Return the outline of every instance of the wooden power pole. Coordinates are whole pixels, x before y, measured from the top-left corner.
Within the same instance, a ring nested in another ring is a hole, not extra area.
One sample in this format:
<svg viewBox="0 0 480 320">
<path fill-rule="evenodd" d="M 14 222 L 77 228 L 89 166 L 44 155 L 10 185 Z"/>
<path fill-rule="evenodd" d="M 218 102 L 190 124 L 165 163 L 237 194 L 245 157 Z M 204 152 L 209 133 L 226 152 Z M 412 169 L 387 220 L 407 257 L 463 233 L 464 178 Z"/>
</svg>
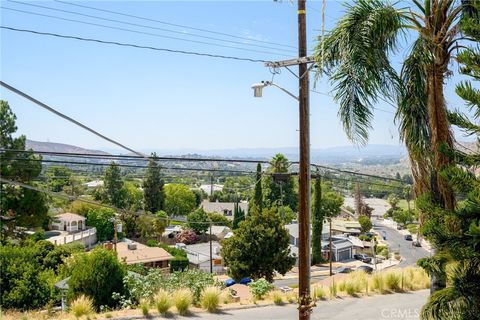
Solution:
<svg viewBox="0 0 480 320">
<path fill-rule="evenodd" d="M 267 85 L 274 85 L 299 101 L 300 160 L 299 165 L 299 212 L 298 216 L 299 234 L 299 255 L 298 259 L 299 271 L 299 320 L 310 320 L 310 314 L 314 305 L 314 303 L 310 295 L 310 266 L 311 262 L 310 255 L 311 246 L 310 233 L 310 218 L 311 214 L 310 197 L 310 183 L 311 179 L 310 172 L 310 136 L 309 113 L 309 64 L 313 66 L 315 59 L 307 54 L 306 15 L 306 0 L 298 0 L 298 58 L 280 61 L 270 62 L 265 63 L 265 66 L 272 68 L 278 68 L 299 65 L 299 96 L 297 97 L 284 89 L 268 81 Z"/>
<path fill-rule="evenodd" d="M 299 234 L 300 238 L 299 253 L 299 320 L 309 320 L 312 309 L 312 300 L 310 294 L 310 266 L 311 262 L 310 255 L 310 187 L 310 136 L 309 113 L 309 71 L 306 63 L 299 63 L 299 114 L 300 148 L 299 179 Z M 299 57 L 307 57 L 306 17 L 306 0 L 298 0 L 298 49 Z"/>
</svg>

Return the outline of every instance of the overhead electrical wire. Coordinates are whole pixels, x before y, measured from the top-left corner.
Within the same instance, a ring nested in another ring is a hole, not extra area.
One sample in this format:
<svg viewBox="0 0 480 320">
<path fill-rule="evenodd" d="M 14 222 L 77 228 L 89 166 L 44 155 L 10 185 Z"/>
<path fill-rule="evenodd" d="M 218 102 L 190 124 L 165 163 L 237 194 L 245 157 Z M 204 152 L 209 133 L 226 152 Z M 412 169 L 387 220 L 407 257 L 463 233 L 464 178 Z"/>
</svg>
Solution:
<svg viewBox="0 0 480 320">
<path fill-rule="evenodd" d="M 72 11 L 55 8 L 42 5 L 35 4 L 22 2 L 18 1 L 9 0 L 9 2 L 50 10 L 65 13 L 86 17 L 94 19 L 118 23 L 132 26 L 156 30 L 178 34 L 184 36 L 188 36 L 202 38 L 217 41 L 225 42 L 242 45 L 243 46 L 250 46 L 287 52 L 296 53 L 296 51 L 290 49 L 274 48 L 276 47 L 266 46 L 244 42 L 237 41 L 233 40 L 229 40 L 218 38 L 180 31 L 169 29 L 162 28 L 141 24 L 125 21 L 113 19 L 92 15 L 81 13 L 76 11 Z M 258 51 L 264 53 L 272 53 L 268 52 Z M 231 48 L 237 48 L 236 46 Z"/>
<path fill-rule="evenodd" d="M 229 37 L 242 40 L 247 41 L 262 43 L 284 47 L 288 47 L 293 49 L 297 49 L 297 47 L 292 45 L 284 44 L 277 43 L 258 39 L 234 35 L 228 33 L 211 30 L 200 28 L 174 23 L 164 21 L 156 19 L 148 18 L 136 15 L 128 14 L 116 11 L 103 9 L 73 2 L 69 2 L 57 0 L 54 1 L 60 3 L 67 5 L 79 7 L 97 11 L 112 14 L 128 17 L 151 22 L 192 30 L 197 31 Z"/>
<path fill-rule="evenodd" d="M 105 204 L 95 201 L 89 200 L 79 196 L 74 196 L 51 191 L 40 188 L 20 182 L 7 179 L 0 176 L 0 182 L 14 186 L 16 186 L 35 191 L 50 195 L 50 196 L 70 201 L 77 201 L 106 208 L 113 209 L 118 216 L 118 212 L 126 213 L 130 213 L 136 215 L 149 215 L 145 212 L 133 212 L 129 210 L 120 208 L 110 205 Z M 173 221 L 175 222 L 186 223 L 187 221 L 177 219 L 160 217 L 152 214 L 155 218 L 161 220 L 169 222 Z M 218 225 L 223 226 L 224 224 L 220 222 L 215 223 L 211 221 L 190 221 L 187 223 L 201 224 L 205 224 Z M 230 220 L 232 221 L 236 219 Z"/>
<path fill-rule="evenodd" d="M 34 30 L 26 29 L 21 29 L 13 27 L 1 25 L 0 28 L 7 30 L 18 32 L 28 33 L 37 35 L 48 36 L 67 39 L 98 43 L 126 47 L 130 47 L 138 49 L 144 49 L 172 53 L 177 53 L 181 54 L 190 55 L 200 56 L 213 58 L 226 59 L 251 62 L 256 63 L 261 63 L 272 62 L 267 60 L 248 58 L 216 54 L 204 53 L 192 51 L 180 50 L 165 48 L 141 45 L 112 41 L 102 40 L 93 38 L 89 38 L 77 36 L 59 34 L 57 33 L 43 32 Z"/>
<path fill-rule="evenodd" d="M 225 45 L 202 41 L 197 40 L 185 39 L 176 37 L 141 31 L 134 30 L 120 27 L 109 26 L 101 24 L 95 23 L 72 19 L 49 15 L 11 8 L 3 6 L 2 5 L 1 9 L 13 11 L 27 14 L 45 17 L 55 19 L 71 22 L 88 25 L 110 29 L 128 32 L 169 39 L 191 43 L 195 43 L 214 46 L 239 50 L 260 53 L 276 55 L 281 56 L 289 57 L 291 56 L 280 53 L 275 53 L 264 51 L 257 50 Z"/>
</svg>

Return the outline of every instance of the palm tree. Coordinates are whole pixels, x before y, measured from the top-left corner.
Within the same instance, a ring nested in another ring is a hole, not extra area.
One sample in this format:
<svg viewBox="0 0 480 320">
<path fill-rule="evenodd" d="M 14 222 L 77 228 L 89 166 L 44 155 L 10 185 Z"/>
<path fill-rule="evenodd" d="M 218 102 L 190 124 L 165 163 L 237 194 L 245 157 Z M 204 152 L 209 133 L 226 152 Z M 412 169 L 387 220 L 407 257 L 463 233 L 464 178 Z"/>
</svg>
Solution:
<svg viewBox="0 0 480 320">
<path fill-rule="evenodd" d="M 335 98 L 340 104 L 339 115 L 349 138 L 354 141 L 364 143 L 368 140 L 368 132 L 371 127 L 374 105 L 380 99 L 385 98 L 398 103 L 396 118 L 399 123 L 401 139 L 406 143 L 409 153 L 415 185 L 415 195 L 430 192 L 434 195 L 434 200 L 444 208 L 452 209 L 456 206 L 453 191 L 440 174 L 440 169 L 450 164 L 451 160 L 439 150 L 441 146 L 453 147 L 453 139 L 448 119 L 443 87 L 445 77 L 450 74 L 448 66 L 452 59 L 452 52 L 460 46 L 459 42 L 462 38 L 459 23 L 463 10 L 471 0 L 425 0 L 423 4 L 416 0 L 412 0 L 415 8 L 398 8 L 394 5 L 382 0 L 358 0 L 352 5 L 347 5 L 346 14 L 317 46 L 315 55 L 320 68 L 319 73 L 326 72 L 335 86 Z M 398 50 L 400 35 L 405 35 L 407 31 L 414 31 L 418 36 L 404 62 L 400 75 L 394 69 L 389 59 L 390 55 Z"/>
</svg>

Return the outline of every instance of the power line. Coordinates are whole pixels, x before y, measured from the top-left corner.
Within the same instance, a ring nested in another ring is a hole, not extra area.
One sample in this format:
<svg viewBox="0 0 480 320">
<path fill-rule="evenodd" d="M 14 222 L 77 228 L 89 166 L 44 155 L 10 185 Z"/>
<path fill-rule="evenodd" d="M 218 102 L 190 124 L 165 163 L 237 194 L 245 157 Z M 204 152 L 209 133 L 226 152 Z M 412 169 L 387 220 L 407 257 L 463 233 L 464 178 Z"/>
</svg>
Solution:
<svg viewBox="0 0 480 320">
<path fill-rule="evenodd" d="M 129 210 L 124 209 L 94 201 L 86 199 L 82 197 L 78 197 L 60 193 L 54 192 L 40 188 L 20 182 L 6 179 L 0 176 L 0 181 L 7 184 L 24 188 L 50 195 L 50 196 L 59 198 L 70 201 L 77 201 L 89 204 L 111 209 L 115 210 L 116 215 L 118 215 L 117 211 L 118 212 L 130 213 L 136 215 L 149 215 L 144 212 L 133 212 Z M 178 222 L 183 223 L 204 224 L 208 223 L 214 225 L 218 225 L 222 226 L 225 224 L 219 223 L 215 223 L 211 221 L 185 221 L 176 219 L 168 218 L 161 217 L 152 215 L 157 219 L 169 222 L 170 221 Z"/>
<path fill-rule="evenodd" d="M 93 129 L 70 117 L 62 113 L 43 103 L 38 100 L 15 88 L 0 80 L 0 85 L 13 92 L 21 96 L 58 116 L 59 116 L 92 133 L 99 137 L 116 145 L 124 149 L 140 156 L 145 157 L 142 153 L 136 151 L 114 140 L 109 138 Z"/>
<path fill-rule="evenodd" d="M 87 38 L 78 36 L 66 35 L 54 33 L 44 32 L 26 29 L 20 29 L 12 27 L 2 25 L 0 28 L 12 31 L 27 33 L 38 35 L 49 36 L 68 39 L 90 42 L 128 47 L 157 51 L 182 54 L 189 55 L 201 56 L 213 58 L 228 59 L 240 61 L 244 61 L 258 63 L 265 63 L 270 61 L 265 60 L 222 55 L 216 54 L 203 53 L 191 51 L 179 50 L 149 46 L 139 45 L 127 43 L 112 41 L 103 40 L 91 38 Z"/>
<path fill-rule="evenodd" d="M 269 44 L 283 47 L 287 47 L 297 49 L 297 47 L 290 45 L 285 44 L 281 44 L 273 42 L 251 38 L 234 35 L 222 32 L 205 29 L 188 26 L 164 21 L 156 19 L 147 18 L 135 15 L 123 13 L 115 11 L 97 8 L 95 7 L 83 5 L 77 3 L 55 0 L 55 1 L 66 5 L 75 6 L 92 10 L 113 14 L 143 20 L 171 26 L 183 28 L 191 30 L 199 31 L 212 34 L 220 35 L 247 41 Z"/>
<path fill-rule="evenodd" d="M 55 8 L 36 4 L 28 3 L 18 1 L 8 0 L 11 2 L 23 5 L 46 9 L 49 10 L 77 15 L 90 18 L 123 24 L 138 27 L 150 29 L 163 31 L 181 35 L 201 38 L 218 41 L 226 42 L 236 44 L 263 48 L 286 52 L 295 53 L 296 51 L 289 49 L 276 48 L 274 47 L 237 41 L 233 40 L 229 40 L 207 36 L 191 33 L 169 29 L 162 28 L 141 24 L 135 23 L 119 20 L 102 17 L 88 14 L 81 13 L 77 11 L 72 11 Z"/>
<path fill-rule="evenodd" d="M 0 148 L 0 152 L 25 153 L 30 153 L 63 157 L 75 157 L 91 159 L 134 160 L 139 160 L 150 159 L 158 161 L 174 161 L 197 162 L 227 162 L 231 163 L 235 162 L 256 164 L 257 163 L 270 164 L 270 161 L 257 159 L 256 160 L 244 159 L 227 159 L 205 158 L 174 157 L 146 156 L 142 157 L 131 155 L 112 155 L 76 153 L 42 151 L 12 150 Z M 310 164 L 314 167 L 336 172 L 358 176 L 362 176 L 370 178 L 374 178 L 382 180 L 387 180 L 395 182 L 404 183 L 404 181 L 394 178 L 370 174 L 352 171 L 316 164 Z M 290 164 L 298 164 L 298 161 L 291 161 Z"/>
<path fill-rule="evenodd" d="M 248 163 L 255 164 L 259 163 L 268 164 L 271 162 L 269 160 L 255 159 L 241 159 L 209 158 L 178 157 L 168 156 L 148 156 L 120 155 L 99 154 L 87 153 L 72 153 L 68 152 L 46 151 L 35 151 L 12 149 L 6 149 L 0 148 L 0 152 L 23 153 L 33 153 L 41 155 L 47 155 L 63 157 L 93 158 L 94 159 L 111 159 L 115 160 L 117 159 L 136 160 L 149 159 L 157 161 L 174 161 L 197 162 L 229 162 Z"/>
<path fill-rule="evenodd" d="M 97 163 L 99 162 L 94 163 L 75 161 L 56 160 L 34 159 L 11 158 L 6 160 L 22 161 L 27 162 L 33 161 L 35 162 L 50 163 L 69 164 L 76 165 L 97 166 L 101 166 L 103 167 L 112 165 L 108 163 Z M 234 170 L 228 169 L 218 169 L 196 168 L 186 168 L 168 167 L 160 166 L 161 169 L 169 170 L 188 171 L 194 171 L 217 172 L 223 172 L 240 173 L 253 174 L 257 171 Z M 145 169 L 148 168 L 148 165 L 122 164 L 120 163 L 115 163 L 116 166 L 120 167 Z"/>
<path fill-rule="evenodd" d="M 202 41 L 197 40 L 185 39 L 180 38 L 176 37 L 140 31 L 119 27 L 110 26 L 101 24 L 72 19 L 49 15 L 37 13 L 29 11 L 15 9 L 3 6 L 2 9 L 23 13 L 38 16 L 61 20 L 71 22 L 99 27 L 128 32 L 169 39 L 187 42 L 192 43 L 196 43 L 214 46 L 233 49 L 253 52 L 260 53 L 270 54 L 282 56 L 288 56 L 280 53 L 275 53 L 264 51 L 243 48 L 232 46 L 225 45 Z"/>
</svg>

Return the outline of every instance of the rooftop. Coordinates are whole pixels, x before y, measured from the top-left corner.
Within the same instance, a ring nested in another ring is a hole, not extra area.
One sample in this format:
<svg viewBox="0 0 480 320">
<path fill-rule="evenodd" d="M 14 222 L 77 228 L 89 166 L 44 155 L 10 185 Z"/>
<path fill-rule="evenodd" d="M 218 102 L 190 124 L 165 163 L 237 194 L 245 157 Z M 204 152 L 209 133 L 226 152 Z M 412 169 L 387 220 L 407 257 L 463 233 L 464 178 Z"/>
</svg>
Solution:
<svg viewBox="0 0 480 320">
<path fill-rule="evenodd" d="M 156 247 L 149 247 L 139 243 L 131 241 L 125 242 L 117 242 L 117 252 L 119 260 L 125 259 L 127 264 L 144 263 L 160 261 L 171 260 L 175 258 L 162 248 Z M 136 244 L 136 249 L 132 250 L 128 248 L 128 244 Z"/>
<path fill-rule="evenodd" d="M 223 214 L 224 210 L 228 210 L 233 212 L 235 204 L 234 202 L 210 202 L 206 200 L 205 200 L 201 203 L 201 207 L 207 212 L 216 212 L 222 214 Z M 239 207 L 246 212 L 248 211 L 248 203 L 244 202 L 239 202 Z"/>
<path fill-rule="evenodd" d="M 55 216 L 55 219 L 57 219 L 61 221 L 77 221 L 81 220 L 83 221 L 87 219 L 83 216 L 73 213 L 64 213 Z"/>
</svg>

